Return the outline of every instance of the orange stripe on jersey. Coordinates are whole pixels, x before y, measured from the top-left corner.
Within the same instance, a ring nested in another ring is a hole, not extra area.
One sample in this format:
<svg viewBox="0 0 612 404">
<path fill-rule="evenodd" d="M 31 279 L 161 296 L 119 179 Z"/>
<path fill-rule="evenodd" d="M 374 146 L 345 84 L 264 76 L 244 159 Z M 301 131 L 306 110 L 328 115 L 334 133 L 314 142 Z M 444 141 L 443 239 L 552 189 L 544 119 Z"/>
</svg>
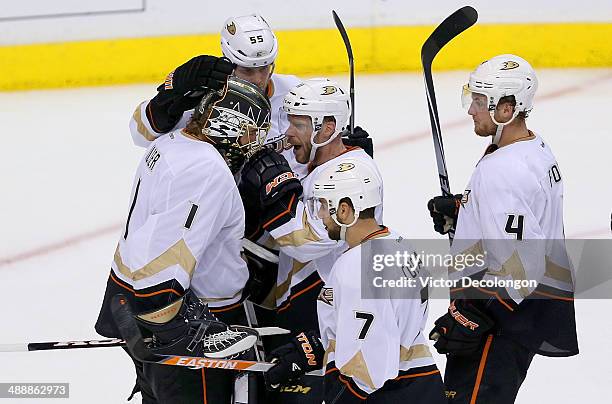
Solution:
<svg viewBox="0 0 612 404">
<path fill-rule="evenodd" d="M 391 234 L 386 226 L 382 226 L 384 227 L 374 232 L 369 234 L 361 240 L 362 243 L 373 238 L 375 238 L 381 236 L 385 236 L 389 234 Z"/>
<path fill-rule="evenodd" d="M 111 273 L 110 276 L 111 280 L 113 280 L 116 284 L 134 294 L 134 296 L 139 297 L 148 297 L 164 293 L 173 293 L 180 297 L 184 295 L 181 294 L 173 289 L 165 289 L 158 291 L 146 294 L 144 294 L 136 293 L 135 290 L 117 280 Z"/>
<path fill-rule="evenodd" d="M 412 378 L 422 377 L 431 375 L 435 374 L 439 374 L 440 372 L 438 369 L 427 372 L 420 373 L 414 374 L 410 374 L 396 377 L 394 380 L 398 380 Z"/>
<path fill-rule="evenodd" d="M 242 306 L 243 302 L 239 302 L 232 305 L 223 307 L 215 308 L 210 308 L 210 311 L 214 313 L 224 312 L 229 311 L 238 307 Z"/>
<path fill-rule="evenodd" d="M 302 294 L 322 283 L 322 279 L 318 279 L 317 281 L 305 288 L 291 296 L 289 298 L 286 305 L 282 306 L 277 309 L 277 313 L 285 310 L 289 307 L 292 300 L 293 300 Z"/>
<path fill-rule="evenodd" d="M 325 375 L 335 372 L 336 371 L 340 371 L 335 367 L 333 367 L 325 371 Z"/>
<path fill-rule="evenodd" d="M 552 294 L 536 290 L 532 293 L 552 298 L 552 299 L 568 301 L 574 301 L 574 298 L 571 298 L 559 296 Z"/>
<path fill-rule="evenodd" d="M 344 379 L 343 380 L 342 375 L 339 375 L 338 379 L 344 384 L 345 384 L 351 393 L 357 397 L 362 400 L 366 400 L 367 398 L 367 396 L 364 397 L 354 390 L 350 383 Z"/>
<path fill-rule="evenodd" d="M 473 392 L 471 397 L 470 404 L 475 404 L 477 397 L 480 385 L 484 371 L 489 350 L 493 339 L 493 335 L 488 335 L 483 351 L 478 370 Z"/>
<path fill-rule="evenodd" d="M 201 373 L 203 392 L 203 403 L 206 404 L 207 404 L 207 394 L 206 381 L 204 368 L 201 369 Z"/>
</svg>

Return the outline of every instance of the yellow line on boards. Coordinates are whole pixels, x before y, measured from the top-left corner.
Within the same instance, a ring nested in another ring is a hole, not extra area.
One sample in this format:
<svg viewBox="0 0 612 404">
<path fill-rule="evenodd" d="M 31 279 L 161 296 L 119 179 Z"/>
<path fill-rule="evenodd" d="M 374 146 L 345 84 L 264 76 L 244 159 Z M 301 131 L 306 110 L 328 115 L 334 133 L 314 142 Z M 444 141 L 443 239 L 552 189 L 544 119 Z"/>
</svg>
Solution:
<svg viewBox="0 0 612 404">
<path fill-rule="evenodd" d="M 161 82 L 170 70 L 197 54 L 220 54 L 219 34 L 204 34 L 140 38 L 133 38 L 9 46 L 0 47 L 0 91 L 104 85 L 144 82 Z M 486 58 L 502 53 L 516 53 L 529 61 L 536 67 L 612 67 L 612 24 L 598 23 L 561 23 L 557 24 L 484 24 L 473 27 L 449 44 L 434 62 L 434 70 L 471 69 Z M 391 26 L 349 29 L 357 72 L 420 71 L 420 47 L 434 26 Z M 275 72 L 307 76 L 341 73 L 348 70 L 345 49 L 336 29 L 316 29 L 311 30 L 277 31 L 280 49 Z"/>
</svg>

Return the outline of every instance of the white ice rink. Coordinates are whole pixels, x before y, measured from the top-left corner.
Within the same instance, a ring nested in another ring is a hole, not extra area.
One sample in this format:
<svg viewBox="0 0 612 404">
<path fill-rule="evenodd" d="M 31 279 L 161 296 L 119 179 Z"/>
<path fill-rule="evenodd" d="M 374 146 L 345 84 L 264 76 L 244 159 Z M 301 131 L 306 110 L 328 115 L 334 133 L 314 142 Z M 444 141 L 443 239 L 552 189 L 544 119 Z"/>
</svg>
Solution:
<svg viewBox="0 0 612 404">
<path fill-rule="evenodd" d="M 0 314 L 0 344 L 9 343 L 98 338 L 93 329 L 104 290 L 114 249 L 126 216 L 133 173 L 144 150 L 132 145 L 127 123 L 137 103 L 153 94 L 154 84 L 102 88 L 0 93 L 0 121 L 2 129 L 0 156 Z M 567 237 L 610 237 L 612 134 L 610 127 L 612 84 L 612 69 L 539 70 L 540 87 L 528 126 L 548 140 L 559 162 L 565 185 L 565 228 Z M 368 130 L 375 141 L 375 156 L 385 179 L 385 223 L 409 237 L 436 238 L 426 207 L 427 199 L 439 193 L 438 181 L 421 74 L 395 74 L 391 75 L 358 75 L 356 86 L 356 122 Z M 572 358 L 535 357 L 516 403 L 610 403 L 608 390 L 612 384 L 612 304 L 610 300 L 587 301 L 576 301 L 580 355 Z M 85 350 L 15 353 L 0 353 L 0 382 L 70 382 L 70 403 L 123 403 L 134 383 L 132 364 L 119 347 Z M 435 80 L 451 187 L 457 193 L 462 191 L 475 164 L 487 143 L 473 134 L 471 120 L 460 107 L 460 91 L 468 72 L 435 73 Z M 430 323 L 445 310 L 445 301 L 431 302 Z M 439 367 L 444 368 L 444 357 L 436 356 Z"/>
</svg>

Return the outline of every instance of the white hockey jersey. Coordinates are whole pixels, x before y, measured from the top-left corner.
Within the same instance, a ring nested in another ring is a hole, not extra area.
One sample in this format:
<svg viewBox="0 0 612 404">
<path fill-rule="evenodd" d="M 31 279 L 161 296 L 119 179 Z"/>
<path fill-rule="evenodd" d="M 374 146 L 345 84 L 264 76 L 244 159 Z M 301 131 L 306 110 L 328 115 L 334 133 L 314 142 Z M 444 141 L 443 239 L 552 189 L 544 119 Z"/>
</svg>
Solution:
<svg viewBox="0 0 612 404">
<path fill-rule="evenodd" d="M 241 199 L 232 175 L 221 155 L 212 145 L 195 139 L 177 130 L 152 142 L 139 165 L 136 173 L 125 231 L 119 241 L 112 265 L 113 272 L 123 281 L 136 290 L 154 287 L 175 280 L 184 289 L 191 288 L 197 295 L 212 307 L 223 306 L 239 301 L 248 276 L 246 264 L 240 255 L 244 226 L 244 211 Z"/>
<path fill-rule="evenodd" d="M 271 143 L 280 140 L 285 135 L 280 133 L 279 126 L 287 127 L 289 122 L 282 122 L 279 113 L 283 103 L 283 99 L 290 89 L 301 83 L 301 80 L 295 76 L 291 75 L 272 74 L 271 80 L 267 90 L 267 94 L 271 103 L 271 127 L 266 138 L 266 143 Z M 129 125 L 131 134 L 134 144 L 144 147 L 148 147 L 150 143 L 162 134 L 154 130 L 148 119 L 146 111 L 149 100 L 145 100 L 136 109 L 133 114 Z M 297 175 L 302 176 L 306 175 L 307 171 L 307 165 L 301 164 L 296 161 L 293 153 L 289 150 L 283 150 L 282 154 L 288 161 L 292 169 Z M 193 109 L 184 112 L 182 117 L 174 128 L 182 128 L 186 126 L 193 113 Z"/>
<path fill-rule="evenodd" d="M 386 381 L 397 377 L 399 372 L 422 366 L 436 365 L 428 348 L 427 339 L 423 333 L 427 317 L 427 301 L 421 300 L 418 288 L 414 288 L 415 295 L 403 299 L 391 298 L 391 290 L 382 290 L 377 299 L 362 299 L 361 272 L 362 244 L 350 249 L 342 254 L 335 263 L 319 295 L 317 306 L 321 339 L 326 352 L 326 366 L 335 361 L 335 367 L 343 374 L 350 377 L 365 393 L 371 393 L 383 386 Z M 365 244 L 372 238 L 389 240 L 390 243 L 401 238 L 398 234 L 385 227 L 364 239 Z"/>
<path fill-rule="evenodd" d="M 362 149 L 358 147 L 349 147 L 343 154 L 314 168 L 306 177 L 301 178 L 303 190 L 302 200 L 297 201 L 296 216 L 288 222 L 269 232 L 280 248 L 276 296 L 277 307 L 281 306 L 289 297 L 291 287 L 301 282 L 317 270 L 324 282 L 338 256 L 348 247 L 344 241 L 336 241 L 329 238 L 322 221 L 314 219 L 307 211 L 307 205 L 303 202 L 314 196 L 313 189 L 315 181 L 320 173 L 331 165 L 336 164 L 346 157 L 356 159 L 370 166 L 374 172 L 378 174 L 381 185 L 381 200 L 383 191 L 382 182 L 382 177 L 373 159 Z M 382 223 L 382 204 L 375 208 L 375 216 L 378 223 Z"/>
<path fill-rule="evenodd" d="M 484 156 L 477 165 L 462 198 L 452 250 L 453 254 L 482 254 L 486 251 L 484 265 L 472 267 L 452 274 L 456 277 L 468 275 L 487 269 L 483 280 L 493 282 L 497 280 L 508 281 L 509 287 L 490 287 L 488 292 L 501 300 L 510 298 L 517 304 L 533 293 L 547 295 L 573 291 L 573 270 L 565 248 L 563 222 L 563 183 L 559 166 L 549 147 L 540 136 L 535 135 L 529 139 L 512 143 Z"/>
</svg>

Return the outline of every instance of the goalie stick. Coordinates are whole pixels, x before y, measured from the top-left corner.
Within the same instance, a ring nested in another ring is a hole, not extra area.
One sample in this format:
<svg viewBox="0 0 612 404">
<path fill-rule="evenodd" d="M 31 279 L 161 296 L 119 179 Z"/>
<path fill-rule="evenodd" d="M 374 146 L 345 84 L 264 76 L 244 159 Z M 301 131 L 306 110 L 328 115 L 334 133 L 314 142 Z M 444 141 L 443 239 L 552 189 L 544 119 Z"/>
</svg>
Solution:
<svg viewBox="0 0 612 404">
<path fill-rule="evenodd" d="M 89 340 L 83 340 L 43 342 L 20 343 L 14 344 L 0 344 L 0 352 L 22 352 L 35 351 L 52 350 L 75 349 L 92 348 L 115 347 L 125 346 L 125 342 L 123 339 L 115 338 L 113 339 Z M 279 327 L 261 327 L 257 328 L 251 328 L 260 336 L 288 334 L 289 330 Z"/>
<path fill-rule="evenodd" d="M 468 5 L 456 11 L 444 20 L 433 32 L 427 39 L 423 45 L 421 51 L 421 57 L 431 126 L 439 178 L 441 189 L 443 196 L 452 196 L 448 176 L 444 153 L 443 144 L 431 68 L 434 59 L 441 49 L 454 38 L 470 27 L 477 21 L 478 15 L 476 10 Z M 454 236 L 454 231 L 450 231 L 449 236 L 451 243 Z"/>
</svg>

